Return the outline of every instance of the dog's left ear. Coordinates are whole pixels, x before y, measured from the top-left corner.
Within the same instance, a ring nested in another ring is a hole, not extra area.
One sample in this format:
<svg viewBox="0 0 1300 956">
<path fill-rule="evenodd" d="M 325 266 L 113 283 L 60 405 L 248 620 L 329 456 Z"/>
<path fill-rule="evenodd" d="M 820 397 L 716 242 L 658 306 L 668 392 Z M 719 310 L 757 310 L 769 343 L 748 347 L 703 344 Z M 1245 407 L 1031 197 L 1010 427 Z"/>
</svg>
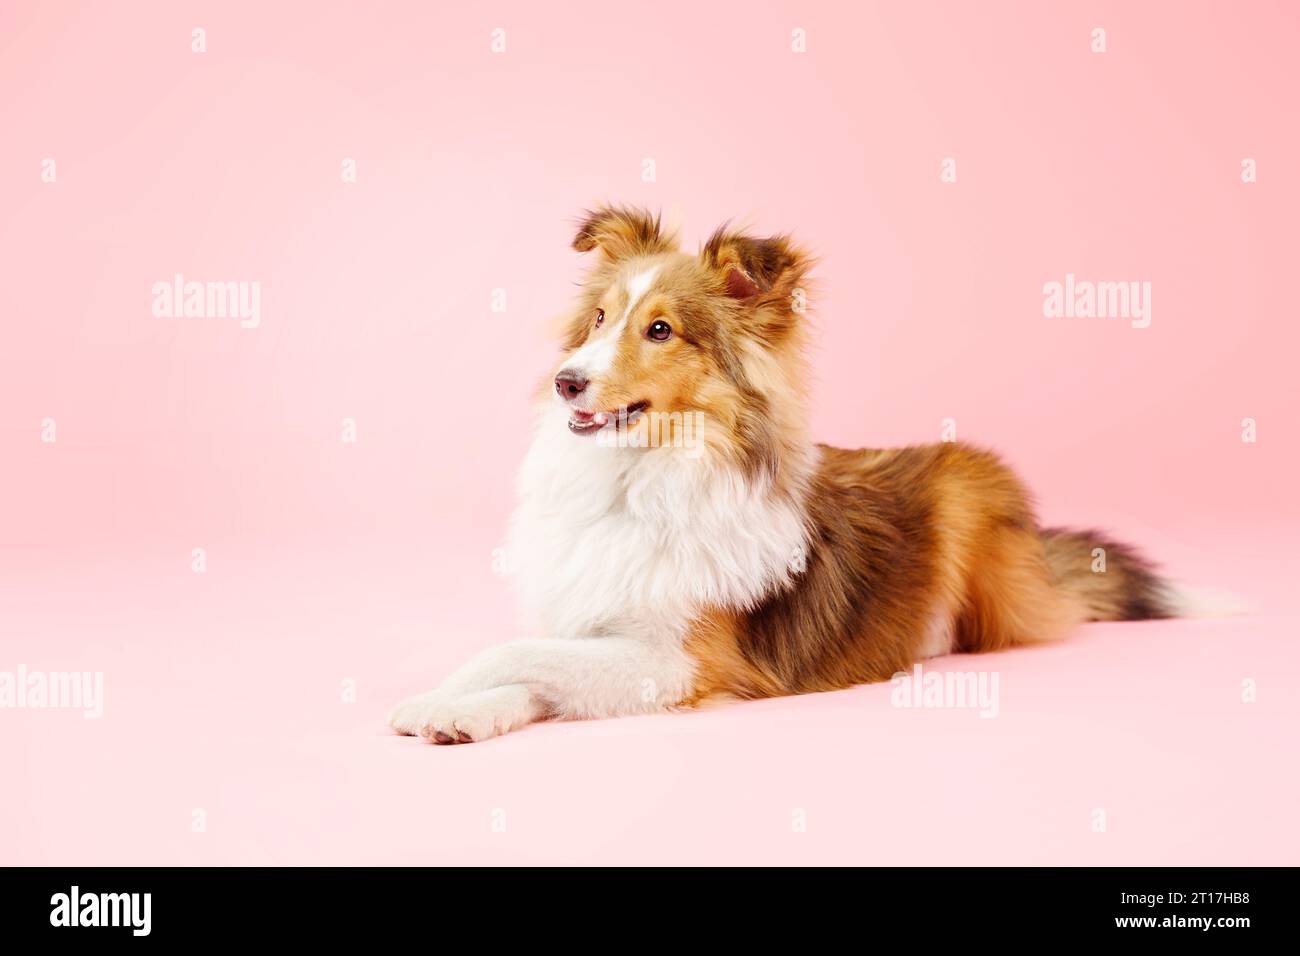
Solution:
<svg viewBox="0 0 1300 956">
<path fill-rule="evenodd" d="M 664 235 L 659 216 L 642 209 L 624 206 L 602 206 L 585 213 L 572 244 L 576 251 L 585 252 L 598 248 L 611 262 L 639 255 L 648 255 L 676 249 L 676 239 L 672 234 Z"/>
<path fill-rule="evenodd" d="M 761 322 L 758 330 L 774 338 L 792 327 L 805 306 L 804 278 L 813 263 L 811 258 L 786 235 L 759 238 L 732 232 L 724 225 L 714 232 L 701 251 L 701 260 L 714 274 L 719 284 L 719 292 L 753 310 Z"/>
</svg>

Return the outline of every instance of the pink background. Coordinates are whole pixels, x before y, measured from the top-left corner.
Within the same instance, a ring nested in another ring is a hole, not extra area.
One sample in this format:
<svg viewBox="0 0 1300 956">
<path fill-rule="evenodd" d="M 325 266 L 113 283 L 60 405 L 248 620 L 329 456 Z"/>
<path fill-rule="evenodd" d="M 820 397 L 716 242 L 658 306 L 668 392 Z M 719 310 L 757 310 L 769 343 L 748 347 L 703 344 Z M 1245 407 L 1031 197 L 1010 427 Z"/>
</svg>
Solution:
<svg viewBox="0 0 1300 956">
<path fill-rule="evenodd" d="M 1298 152 L 1297 10 L 1286 3 L 692 4 L 574 4 L 561 15 L 533 3 L 461 4 L 4 3 L 0 11 L 0 276 L 5 299 L 0 366 L 0 669 L 103 670 L 106 714 L 0 710 L 0 861 L 12 863 L 439 863 L 444 862 L 1293 863 L 1297 854 L 1295 542 Z M 949 417 L 962 438 L 999 448 L 1036 488 L 1046 520 L 1102 525 L 1143 546 L 1176 576 L 1241 592 L 1260 613 L 1230 620 L 1093 625 L 1057 647 L 935 664 L 1000 673 L 1002 715 L 892 709 L 887 685 L 689 715 L 535 727 L 476 747 L 436 748 L 387 735 L 382 716 L 397 698 L 429 687 L 476 649 L 516 635 L 516 609 L 491 564 L 511 506 L 514 469 L 528 442 L 527 395 L 554 362 L 547 321 L 564 309 L 582 266 L 568 247 L 578 209 L 603 199 L 652 205 L 680 224 L 689 249 L 727 217 L 796 234 L 819 252 L 814 430 L 820 440 L 854 446 L 933 441 Z M 151 285 L 179 271 L 191 279 L 260 281 L 262 325 L 153 317 Z M 1153 323 L 1042 317 L 1043 285 L 1066 276 L 1152 282 Z M 207 53 L 190 52 L 191 28 L 207 30 Z M 1258 183 L 1240 181 L 1244 157 L 1258 161 Z M 807 30 L 807 54 L 790 51 L 793 28 Z M 1242 418 L 1257 419 L 1258 442 L 1241 441 Z M 357 443 L 340 441 L 342 418 L 356 419 Z M 357 159 L 358 182 L 341 182 L 343 158 Z M 957 160 L 957 183 L 939 181 L 944 158 Z M 790 832 L 793 809 L 807 811 L 808 833 Z M 506 29 L 506 53 L 490 52 L 492 28 Z M 1091 832 L 1092 809 L 1107 810 L 1108 832 Z M 57 443 L 41 443 L 42 419 L 57 421 Z M 207 811 L 207 833 L 191 833 L 192 809 Z M 1245 678 L 1258 681 L 1258 703 L 1240 701 Z M 208 551 L 206 574 L 189 570 L 196 547 Z M 507 312 L 490 311 L 492 289 L 506 289 Z M 1101 26 L 1109 49 L 1091 53 L 1091 29 Z M 40 181 L 42 159 L 56 160 L 57 182 Z M 342 681 L 356 681 L 357 703 L 340 701 Z"/>
</svg>

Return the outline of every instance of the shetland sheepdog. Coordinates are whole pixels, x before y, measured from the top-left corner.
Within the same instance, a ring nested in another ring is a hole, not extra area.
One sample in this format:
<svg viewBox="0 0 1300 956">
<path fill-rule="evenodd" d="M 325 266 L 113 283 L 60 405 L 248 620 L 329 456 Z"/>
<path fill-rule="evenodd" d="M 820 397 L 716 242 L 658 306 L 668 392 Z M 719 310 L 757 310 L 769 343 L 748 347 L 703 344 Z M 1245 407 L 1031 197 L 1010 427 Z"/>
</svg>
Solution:
<svg viewBox="0 0 1300 956">
<path fill-rule="evenodd" d="M 480 741 L 546 718 L 598 718 L 694 707 L 710 701 L 801 694 L 887 680 L 923 659 L 955 652 L 993 651 L 1054 640 L 1082 622 L 1162 618 L 1180 613 L 1180 596 L 1134 550 L 1099 533 L 1040 527 L 1022 481 L 992 453 L 955 442 L 885 450 L 849 450 L 816 444 L 809 435 L 804 396 L 807 253 L 786 235 L 760 238 L 722 226 L 695 256 L 681 251 L 655 215 L 629 207 L 603 207 L 584 217 L 572 245 L 597 255 L 563 333 L 563 358 L 541 391 L 535 437 L 523 465 L 506 555 L 535 619 L 536 637 L 489 648 L 429 692 L 397 704 L 388 720 L 394 730 L 444 744 Z"/>
</svg>

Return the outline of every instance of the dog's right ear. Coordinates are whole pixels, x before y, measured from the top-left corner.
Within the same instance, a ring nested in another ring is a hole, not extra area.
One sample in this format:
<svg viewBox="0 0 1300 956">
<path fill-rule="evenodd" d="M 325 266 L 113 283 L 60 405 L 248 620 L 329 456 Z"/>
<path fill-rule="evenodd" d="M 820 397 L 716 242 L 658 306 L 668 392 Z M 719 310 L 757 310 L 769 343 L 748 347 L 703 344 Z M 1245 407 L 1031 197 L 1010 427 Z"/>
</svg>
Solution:
<svg viewBox="0 0 1300 956">
<path fill-rule="evenodd" d="M 586 213 L 571 246 L 576 250 L 583 253 L 597 248 L 611 262 L 635 256 L 670 251 L 676 248 L 676 236 L 662 234 L 660 217 L 645 210 L 623 206 L 601 206 Z"/>
</svg>

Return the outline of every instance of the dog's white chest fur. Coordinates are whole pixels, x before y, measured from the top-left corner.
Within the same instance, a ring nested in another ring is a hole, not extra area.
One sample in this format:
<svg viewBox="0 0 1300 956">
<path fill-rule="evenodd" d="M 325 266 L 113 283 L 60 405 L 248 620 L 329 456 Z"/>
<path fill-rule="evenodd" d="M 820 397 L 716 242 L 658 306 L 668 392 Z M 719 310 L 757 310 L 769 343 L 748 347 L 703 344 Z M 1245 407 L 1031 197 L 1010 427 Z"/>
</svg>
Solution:
<svg viewBox="0 0 1300 956">
<path fill-rule="evenodd" d="M 708 456 L 691 457 L 674 448 L 618 448 L 600 444 L 591 436 L 569 435 L 564 411 L 545 410 L 520 475 L 520 502 L 513 521 L 508 555 L 526 600 L 544 637 L 632 636 L 659 639 L 678 638 L 703 607 L 749 607 L 777 588 L 787 586 L 803 566 L 806 544 L 805 522 L 799 505 L 710 462 Z"/>
</svg>

